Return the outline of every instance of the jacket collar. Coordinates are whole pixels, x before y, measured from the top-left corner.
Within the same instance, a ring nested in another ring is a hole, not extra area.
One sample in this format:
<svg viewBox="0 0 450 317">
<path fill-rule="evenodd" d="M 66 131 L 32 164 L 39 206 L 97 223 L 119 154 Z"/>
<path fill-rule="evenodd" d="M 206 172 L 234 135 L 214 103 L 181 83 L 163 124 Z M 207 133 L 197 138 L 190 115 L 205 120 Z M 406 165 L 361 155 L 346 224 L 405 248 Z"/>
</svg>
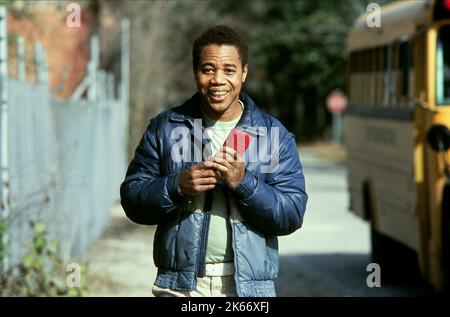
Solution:
<svg viewBox="0 0 450 317">
<path fill-rule="evenodd" d="M 258 127 L 267 127 L 261 112 L 253 101 L 246 93 L 241 91 L 239 97 L 244 105 L 244 110 L 240 119 L 236 126 L 236 127 L 243 131 L 256 136 L 257 135 L 261 136 L 267 133 L 259 130 Z M 200 103 L 200 97 L 198 92 L 180 106 L 172 109 L 169 120 L 177 122 L 184 122 L 189 124 L 192 129 L 194 126 L 194 119 L 201 119 L 202 115 Z"/>
</svg>

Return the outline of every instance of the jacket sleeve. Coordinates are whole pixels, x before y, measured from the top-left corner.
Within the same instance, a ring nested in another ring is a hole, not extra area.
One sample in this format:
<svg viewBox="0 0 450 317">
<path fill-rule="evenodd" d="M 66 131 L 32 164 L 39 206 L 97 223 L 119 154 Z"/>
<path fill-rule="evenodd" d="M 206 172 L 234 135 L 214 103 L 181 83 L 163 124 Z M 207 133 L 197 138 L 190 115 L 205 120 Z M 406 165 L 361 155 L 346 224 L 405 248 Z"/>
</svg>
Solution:
<svg viewBox="0 0 450 317">
<path fill-rule="evenodd" d="M 242 181 L 233 191 L 237 201 L 239 211 L 248 224 L 266 235 L 286 235 L 291 233 L 300 228 L 302 224 L 308 197 L 305 190 L 305 181 L 294 137 L 291 133 L 287 133 L 287 136 L 280 142 L 279 163 L 278 169 L 270 176 L 266 182 L 262 181 L 247 169 Z"/>
<path fill-rule="evenodd" d="M 139 224 L 152 225 L 158 224 L 171 214 L 177 211 L 177 203 L 182 199 L 182 195 L 178 191 L 177 187 L 179 174 L 160 175 L 160 161 L 158 153 L 157 139 L 154 124 L 154 120 L 151 120 L 135 152 L 135 155 L 128 168 L 125 179 L 120 186 L 121 204 L 128 218 Z"/>
</svg>

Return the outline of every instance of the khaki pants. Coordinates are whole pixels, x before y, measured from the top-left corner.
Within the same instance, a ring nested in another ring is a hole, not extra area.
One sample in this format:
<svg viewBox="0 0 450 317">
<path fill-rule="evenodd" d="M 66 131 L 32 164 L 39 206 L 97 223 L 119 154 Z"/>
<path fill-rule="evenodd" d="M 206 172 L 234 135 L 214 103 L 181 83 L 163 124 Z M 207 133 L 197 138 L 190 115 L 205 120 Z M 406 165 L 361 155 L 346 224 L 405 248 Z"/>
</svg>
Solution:
<svg viewBox="0 0 450 317">
<path fill-rule="evenodd" d="M 196 290 L 190 291 L 180 291 L 163 288 L 153 285 L 152 292 L 155 297 L 237 297 L 234 276 L 232 275 L 228 275 L 226 276 L 206 276 L 202 278 L 197 278 L 197 286 Z"/>
</svg>

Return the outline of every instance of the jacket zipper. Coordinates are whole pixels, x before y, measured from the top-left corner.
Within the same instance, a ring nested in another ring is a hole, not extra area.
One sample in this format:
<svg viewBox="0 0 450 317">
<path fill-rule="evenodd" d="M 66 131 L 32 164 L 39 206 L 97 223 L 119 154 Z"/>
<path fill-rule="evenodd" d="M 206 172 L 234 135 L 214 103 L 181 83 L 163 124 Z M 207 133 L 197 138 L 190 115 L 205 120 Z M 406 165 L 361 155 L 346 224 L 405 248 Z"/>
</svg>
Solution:
<svg viewBox="0 0 450 317">
<path fill-rule="evenodd" d="M 204 215 L 203 219 L 200 240 L 200 247 L 198 259 L 197 264 L 197 277 L 205 277 L 206 255 L 207 243 L 209 231 L 212 203 L 213 194 L 212 189 L 206 192 L 204 208 Z"/>
<path fill-rule="evenodd" d="M 228 192 L 227 203 L 228 211 L 228 215 L 230 223 L 231 229 L 231 240 L 233 253 L 233 257 L 235 270 L 235 275 L 234 275 L 236 291 L 239 297 L 241 293 L 239 282 L 237 276 L 238 278 L 238 272 L 237 251 L 236 242 L 235 231 L 236 231 L 235 227 L 236 225 L 234 219 L 232 219 L 231 214 L 231 204 L 233 203 L 232 196 L 230 192 Z"/>
<path fill-rule="evenodd" d="M 206 257 L 207 243 L 208 239 L 209 229 L 211 214 L 213 195 L 213 190 L 207 190 L 205 200 L 203 208 L 204 216 L 202 222 L 201 234 L 200 235 L 199 254 L 197 260 L 197 268 L 196 273 L 197 277 L 205 277 Z M 194 128 L 193 135 L 194 139 L 197 138 L 201 140 L 202 146 L 202 153 L 209 142 L 205 141 L 203 138 L 203 127 L 201 133 L 202 133 L 201 137 L 195 134 L 196 130 Z"/>
</svg>

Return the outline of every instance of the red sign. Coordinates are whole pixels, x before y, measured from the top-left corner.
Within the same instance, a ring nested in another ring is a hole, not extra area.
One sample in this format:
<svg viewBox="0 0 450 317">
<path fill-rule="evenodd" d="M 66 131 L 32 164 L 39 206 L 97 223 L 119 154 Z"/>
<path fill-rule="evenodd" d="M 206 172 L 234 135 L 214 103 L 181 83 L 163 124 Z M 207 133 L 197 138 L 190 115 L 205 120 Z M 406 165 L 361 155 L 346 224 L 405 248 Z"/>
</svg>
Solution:
<svg viewBox="0 0 450 317">
<path fill-rule="evenodd" d="M 339 91 L 335 90 L 336 91 L 331 92 L 327 98 L 326 104 L 329 111 L 333 113 L 339 113 L 344 111 L 347 106 L 347 98 L 345 94 Z"/>
</svg>

